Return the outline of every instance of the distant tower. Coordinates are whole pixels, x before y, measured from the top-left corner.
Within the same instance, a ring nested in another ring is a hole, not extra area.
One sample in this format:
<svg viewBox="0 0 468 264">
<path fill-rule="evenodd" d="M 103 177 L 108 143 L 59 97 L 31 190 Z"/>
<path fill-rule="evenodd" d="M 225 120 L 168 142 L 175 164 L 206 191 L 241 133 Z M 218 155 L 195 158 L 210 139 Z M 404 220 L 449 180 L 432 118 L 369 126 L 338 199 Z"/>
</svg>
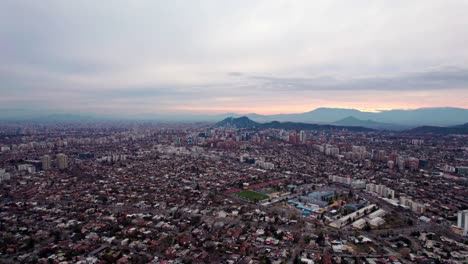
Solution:
<svg viewBox="0 0 468 264">
<path fill-rule="evenodd" d="M 50 170 L 51 168 L 51 157 L 48 155 L 44 155 L 41 160 L 42 160 L 42 169 L 45 170 Z"/>
<path fill-rule="evenodd" d="M 300 141 L 301 143 L 305 143 L 306 139 L 306 135 L 304 130 L 301 130 L 300 133 Z"/>
<path fill-rule="evenodd" d="M 61 169 L 66 169 L 68 166 L 68 160 L 66 155 L 61 153 L 62 154 L 57 154 L 57 160 L 58 168 Z"/>
<path fill-rule="evenodd" d="M 468 210 L 463 210 L 465 211 L 459 211 L 457 215 L 457 228 L 458 226 L 461 230 L 462 229 L 464 235 L 466 235 L 468 232 Z"/>
</svg>

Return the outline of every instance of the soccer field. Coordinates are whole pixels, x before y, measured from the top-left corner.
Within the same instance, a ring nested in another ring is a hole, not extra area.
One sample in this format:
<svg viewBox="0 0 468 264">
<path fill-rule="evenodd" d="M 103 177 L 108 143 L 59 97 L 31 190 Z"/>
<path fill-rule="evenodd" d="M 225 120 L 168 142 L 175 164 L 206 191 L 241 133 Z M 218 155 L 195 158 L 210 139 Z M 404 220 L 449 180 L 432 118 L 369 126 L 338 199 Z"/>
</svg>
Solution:
<svg viewBox="0 0 468 264">
<path fill-rule="evenodd" d="M 237 196 L 241 197 L 250 201 L 256 202 L 270 198 L 269 197 L 269 196 L 256 192 L 248 190 L 245 190 L 235 193 Z"/>
</svg>

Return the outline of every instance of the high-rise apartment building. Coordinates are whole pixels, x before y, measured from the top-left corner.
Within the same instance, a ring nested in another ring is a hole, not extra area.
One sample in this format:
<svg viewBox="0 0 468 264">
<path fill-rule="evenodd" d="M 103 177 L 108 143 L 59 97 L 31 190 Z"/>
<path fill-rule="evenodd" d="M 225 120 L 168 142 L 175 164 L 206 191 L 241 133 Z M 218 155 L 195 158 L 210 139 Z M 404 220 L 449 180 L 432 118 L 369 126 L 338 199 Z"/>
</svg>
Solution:
<svg viewBox="0 0 468 264">
<path fill-rule="evenodd" d="M 51 157 L 48 155 L 44 155 L 41 160 L 42 162 L 42 169 L 45 170 L 50 170 L 51 168 Z"/>
<path fill-rule="evenodd" d="M 301 130 L 299 134 L 300 136 L 300 141 L 301 143 L 305 143 L 306 141 L 306 134 L 304 130 Z"/>
<path fill-rule="evenodd" d="M 464 235 L 467 235 L 468 233 L 468 210 L 463 210 L 465 211 L 459 211 L 457 217 L 457 227 L 461 229 L 462 229 Z"/>
<path fill-rule="evenodd" d="M 68 160 L 66 155 L 61 153 L 57 155 L 57 164 L 59 169 L 66 169 L 68 166 Z"/>
</svg>

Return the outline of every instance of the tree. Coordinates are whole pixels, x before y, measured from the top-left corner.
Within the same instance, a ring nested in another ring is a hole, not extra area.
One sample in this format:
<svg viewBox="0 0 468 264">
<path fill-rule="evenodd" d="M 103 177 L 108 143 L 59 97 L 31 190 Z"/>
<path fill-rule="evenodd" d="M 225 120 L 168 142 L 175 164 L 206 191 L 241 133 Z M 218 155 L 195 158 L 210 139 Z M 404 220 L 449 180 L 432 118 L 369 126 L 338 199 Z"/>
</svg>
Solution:
<svg viewBox="0 0 468 264">
<path fill-rule="evenodd" d="M 265 255 L 263 255 L 261 259 L 261 262 L 260 263 L 264 264 L 268 264 L 272 263 L 270 259 Z"/>
<path fill-rule="evenodd" d="M 199 224 L 201 220 L 201 216 L 197 215 L 195 215 L 191 217 L 191 221 L 190 219 L 192 225 L 195 226 Z"/>
<path fill-rule="evenodd" d="M 410 218 L 408 218 L 407 223 L 408 225 L 412 226 L 414 223 L 412 219 Z"/>
<path fill-rule="evenodd" d="M 400 251 L 401 256 L 406 259 L 408 259 L 410 254 L 410 250 L 407 248 L 402 248 Z"/>
<path fill-rule="evenodd" d="M 325 238 L 323 232 L 320 232 L 317 237 L 315 242 L 320 245 L 324 245 L 323 244 L 325 240 Z"/>
<path fill-rule="evenodd" d="M 371 229 L 371 225 L 370 227 L 369 223 L 366 223 L 366 224 L 363 229 L 365 231 L 370 231 Z"/>
<path fill-rule="evenodd" d="M 29 238 L 26 240 L 25 249 L 29 250 L 34 248 L 35 244 L 35 240 L 31 238 Z"/>
</svg>

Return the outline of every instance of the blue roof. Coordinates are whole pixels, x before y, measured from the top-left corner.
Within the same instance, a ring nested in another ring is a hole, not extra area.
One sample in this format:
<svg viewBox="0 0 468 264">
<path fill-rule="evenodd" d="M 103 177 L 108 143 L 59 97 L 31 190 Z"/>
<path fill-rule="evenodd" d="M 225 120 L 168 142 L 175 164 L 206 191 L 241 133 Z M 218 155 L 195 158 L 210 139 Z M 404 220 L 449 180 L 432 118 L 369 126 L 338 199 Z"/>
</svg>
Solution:
<svg viewBox="0 0 468 264">
<path fill-rule="evenodd" d="M 295 200 L 288 200 L 288 203 L 296 205 L 301 204 L 301 203 Z"/>
<path fill-rule="evenodd" d="M 316 208 L 309 207 L 301 204 L 296 206 L 298 207 L 297 208 L 302 210 L 306 210 L 307 211 L 312 212 L 316 210 Z"/>
<path fill-rule="evenodd" d="M 326 196 L 334 195 L 334 192 L 332 191 L 324 191 L 322 192 L 313 192 L 308 194 L 309 197 L 320 198 Z"/>
</svg>

